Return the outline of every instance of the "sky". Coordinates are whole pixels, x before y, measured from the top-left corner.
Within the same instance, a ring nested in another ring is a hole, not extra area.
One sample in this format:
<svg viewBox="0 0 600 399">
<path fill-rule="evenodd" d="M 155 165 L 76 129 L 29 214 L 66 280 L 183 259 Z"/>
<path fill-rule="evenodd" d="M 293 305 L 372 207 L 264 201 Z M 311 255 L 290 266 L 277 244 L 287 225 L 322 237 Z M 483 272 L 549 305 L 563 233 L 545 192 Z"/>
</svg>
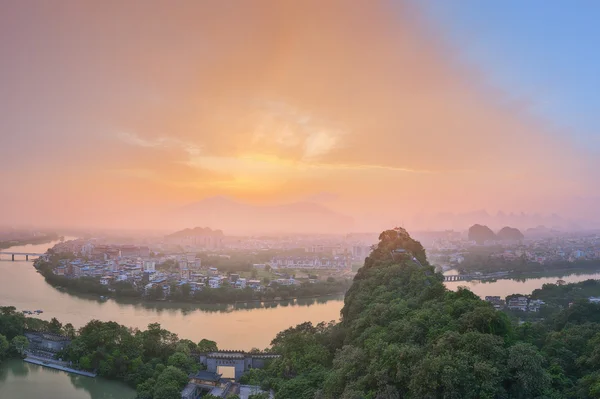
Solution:
<svg viewBox="0 0 600 399">
<path fill-rule="evenodd" d="M 203 226 L 202 220 L 189 220 L 190 226 L 169 225 L 168 212 L 216 195 L 260 207 L 311 201 L 353 218 L 356 230 L 373 230 L 400 223 L 410 228 L 444 228 L 435 215 L 478 211 L 555 214 L 590 225 L 600 221 L 598 183 L 600 136 L 596 110 L 600 104 L 597 75 L 600 57 L 593 49 L 599 30 L 600 5 L 592 1 L 527 1 L 478 2 L 474 0 L 378 1 L 178 1 L 176 7 L 168 1 L 44 1 L 4 2 L 0 7 L 0 176 L 1 224 L 156 228 Z"/>
</svg>

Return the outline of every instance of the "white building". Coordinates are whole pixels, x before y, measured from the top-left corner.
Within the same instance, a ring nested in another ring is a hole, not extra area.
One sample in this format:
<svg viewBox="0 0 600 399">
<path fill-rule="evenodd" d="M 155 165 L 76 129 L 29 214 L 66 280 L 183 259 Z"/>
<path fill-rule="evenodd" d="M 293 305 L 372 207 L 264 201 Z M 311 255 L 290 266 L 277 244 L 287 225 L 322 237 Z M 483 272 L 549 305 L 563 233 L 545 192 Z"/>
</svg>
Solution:
<svg viewBox="0 0 600 399">
<path fill-rule="evenodd" d="M 247 282 L 246 278 L 239 278 L 235 283 L 236 287 L 244 289 L 245 287 L 246 289 Z"/>
<path fill-rule="evenodd" d="M 112 276 L 105 276 L 100 279 L 100 284 L 105 285 L 109 285 L 113 278 Z"/>
<path fill-rule="evenodd" d="M 213 289 L 220 288 L 221 286 L 221 279 L 217 277 L 212 277 L 208 279 L 209 287 Z"/>
<path fill-rule="evenodd" d="M 155 272 L 156 270 L 156 262 L 153 260 L 145 260 L 143 263 L 143 271 L 148 272 Z"/>
</svg>

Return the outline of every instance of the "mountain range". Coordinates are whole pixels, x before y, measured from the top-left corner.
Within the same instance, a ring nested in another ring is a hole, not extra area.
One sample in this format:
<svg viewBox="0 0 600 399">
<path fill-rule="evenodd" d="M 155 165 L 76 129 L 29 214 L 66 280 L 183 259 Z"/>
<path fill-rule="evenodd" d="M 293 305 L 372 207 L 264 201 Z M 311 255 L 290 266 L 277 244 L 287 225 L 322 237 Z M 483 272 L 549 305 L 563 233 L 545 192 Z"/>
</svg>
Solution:
<svg viewBox="0 0 600 399">
<path fill-rule="evenodd" d="M 354 224 L 353 218 L 334 211 L 322 205 L 310 202 L 298 202 L 275 205 L 256 205 L 239 202 L 227 197 L 210 197 L 174 210 L 169 216 L 171 220 L 182 226 L 196 225 L 215 226 L 229 234 L 257 232 L 264 233 L 345 233 L 351 230 Z"/>
</svg>

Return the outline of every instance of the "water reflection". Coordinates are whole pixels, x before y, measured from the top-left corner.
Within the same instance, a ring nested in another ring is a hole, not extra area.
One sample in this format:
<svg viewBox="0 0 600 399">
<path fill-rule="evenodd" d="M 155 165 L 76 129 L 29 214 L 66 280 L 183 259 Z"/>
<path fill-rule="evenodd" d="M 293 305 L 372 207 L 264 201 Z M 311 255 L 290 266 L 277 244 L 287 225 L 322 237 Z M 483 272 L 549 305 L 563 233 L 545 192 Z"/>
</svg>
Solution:
<svg viewBox="0 0 600 399">
<path fill-rule="evenodd" d="M 58 399 L 134 399 L 135 391 L 124 384 L 99 378 L 91 378 L 70 374 L 60 371 L 36 365 L 29 364 L 17 359 L 12 359 L 0 363 L 0 398 L 35 398 Z"/>
<path fill-rule="evenodd" d="M 308 321 L 315 323 L 338 320 L 343 303 L 343 295 L 298 299 L 281 302 L 249 302 L 233 304 L 205 304 L 183 303 L 163 301 L 151 302 L 133 298 L 125 298 L 102 300 L 97 296 L 68 293 L 50 286 L 33 267 L 31 262 L 20 261 L 10 262 L 0 262 L 0 303 L 13 305 L 19 310 L 30 310 L 41 309 L 45 312 L 36 317 L 47 320 L 55 317 L 64 324 L 70 323 L 76 328 L 82 327 L 92 319 L 104 321 L 112 321 L 134 328 L 145 329 L 150 323 L 159 323 L 165 328 L 177 334 L 182 338 L 190 339 L 196 342 L 204 338 L 216 341 L 221 348 L 248 349 L 255 347 L 266 348 L 277 333 L 290 327 Z M 32 252 L 45 249 L 30 250 Z"/>
<path fill-rule="evenodd" d="M 343 300 L 344 296 L 343 294 L 306 298 L 297 298 L 288 300 L 274 301 L 257 301 L 241 302 L 230 304 L 204 304 L 187 302 L 167 301 L 151 301 L 138 298 L 116 298 L 102 299 L 98 296 L 66 291 L 60 288 L 51 287 L 56 291 L 62 295 L 74 297 L 80 300 L 92 302 L 102 306 L 112 301 L 120 306 L 131 306 L 137 309 L 151 310 L 157 312 L 160 316 L 163 312 L 174 313 L 179 313 L 186 315 L 199 311 L 209 313 L 217 312 L 220 313 L 229 313 L 239 311 L 261 309 L 273 309 L 278 307 L 311 306 L 317 304 L 323 304 L 333 300 Z"/>
<path fill-rule="evenodd" d="M 504 297 L 515 293 L 522 294 L 531 294 L 535 289 L 539 289 L 545 284 L 556 284 L 557 280 L 563 280 L 567 283 L 573 283 L 591 279 L 600 279 L 600 272 L 580 270 L 574 271 L 562 271 L 523 274 L 504 279 L 490 280 L 453 281 L 444 283 L 450 289 L 455 290 L 459 287 L 466 287 L 481 297 L 488 296 L 499 296 Z M 448 274 L 457 274 L 456 270 L 445 272 Z"/>
</svg>

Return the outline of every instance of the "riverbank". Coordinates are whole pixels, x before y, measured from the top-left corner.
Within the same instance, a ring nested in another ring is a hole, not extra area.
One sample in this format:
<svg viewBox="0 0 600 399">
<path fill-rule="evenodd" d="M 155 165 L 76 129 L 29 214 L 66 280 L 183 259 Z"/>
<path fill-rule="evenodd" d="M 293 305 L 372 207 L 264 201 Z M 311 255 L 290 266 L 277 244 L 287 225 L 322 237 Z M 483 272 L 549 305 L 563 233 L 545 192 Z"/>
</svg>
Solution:
<svg viewBox="0 0 600 399">
<path fill-rule="evenodd" d="M 61 365 L 59 362 L 51 359 L 42 359 L 30 356 L 28 356 L 22 361 L 29 363 L 58 370 L 83 376 L 93 378 L 97 377 L 96 373 L 89 372 L 75 369 Z"/>
</svg>

